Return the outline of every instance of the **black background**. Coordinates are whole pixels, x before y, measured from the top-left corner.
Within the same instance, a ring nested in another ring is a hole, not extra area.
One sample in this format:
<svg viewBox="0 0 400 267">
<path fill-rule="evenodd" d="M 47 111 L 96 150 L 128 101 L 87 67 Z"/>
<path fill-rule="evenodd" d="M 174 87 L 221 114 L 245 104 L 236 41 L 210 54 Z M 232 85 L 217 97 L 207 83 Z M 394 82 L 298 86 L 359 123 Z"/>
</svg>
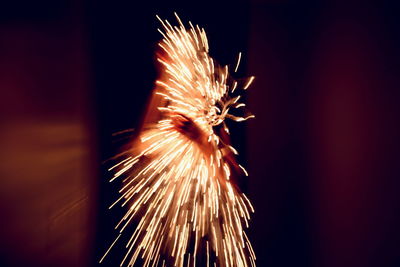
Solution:
<svg viewBox="0 0 400 267">
<path fill-rule="evenodd" d="M 113 133 L 139 126 L 157 74 L 155 51 L 160 37 L 156 15 L 173 22 L 175 10 L 184 22 L 189 20 L 205 28 L 209 38 L 211 55 L 222 64 L 233 64 L 239 51 L 243 53 L 240 77 L 255 75 L 255 80 L 246 97 L 249 108 L 256 116 L 255 120 L 233 125 L 233 144 L 241 152 L 240 161 L 251 174 L 240 186 L 253 202 L 256 210 L 248 232 L 256 252 L 258 266 L 320 266 L 335 267 L 400 266 L 400 162 L 399 85 L 400 35 L 399 6 L 393 1 L 301 1 L 279 0 L 217 1 L 81 1 L 19 0 L 0 4 L 0 80 L 1 96 L 0 121 L 2 125 L 0 164 L 1 177 L 0 208 L 3 226 L 1 231 L 0 262 L 1 266 L 99 266 L 97 262 L 117 234 L 112 230 L 123 210 L 117 209 L 108 212 L 107 207 L 117 195 L 118 184 L 109 184 L 103 161 L 112 156 L 123 142 L 115 139 Z M 125 252 L 121 246 L 112 251 L 102 266 L 116 266 Z"/>
</svg>

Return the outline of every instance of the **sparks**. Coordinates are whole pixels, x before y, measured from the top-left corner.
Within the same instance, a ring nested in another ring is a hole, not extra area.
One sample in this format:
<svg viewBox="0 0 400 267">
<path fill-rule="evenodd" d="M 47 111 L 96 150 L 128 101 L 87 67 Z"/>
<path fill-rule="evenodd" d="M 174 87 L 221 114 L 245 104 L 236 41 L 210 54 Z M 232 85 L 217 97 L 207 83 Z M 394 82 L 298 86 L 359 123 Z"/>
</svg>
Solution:
<svg viewBox="0 0 400 267">
<path fill-rule="evenodd" d="M 208 40 L 204 29 L 189 22 L 190 28 L 186 28 L 175 13 L 179 26 L 173 26 L 166 20 L 158 18 L 162 26 L 159 31 L 164 38 L 158 43 L 162 52 L 157 59 L 161 65 L 163 73 L 162 78 L 156 82 L 156 94 L 164 100 L 158 108 L 161 118 L 141 132 L 131 149 L 122 154 L 115 165 L 108 169 L 115 173 L 111 180 L 124 177 L 124 185 L 120 191 L 121 195 L 114 204 L 128 205 L 129 209 L 116 227 L 121 234 L 131 222 L 136 220 L 137 226 L 126 245 L 127 251 L 120 265 L 132 266 L 140 261 L 142 266 L 195 266 L 197 262 L 204 266 L 255 266 L 255 255 L 244 230 L 243 224 L 247 226 L 253 208 L 248 199 L 232 182 L 231 175 L 240 169 L 247 176 L 247 171 L 233 159 L 237 152 L 228 142 L 227 137 L 221 134 L 222 130 L 229 134 L 225 119 L 243 121 L 254 116 L 249 115 L 241 117 L 230 115 L 229 110 L 244 107 L 244 103 L 239 103 L 240 95 L 232 96 L 235 90 L 248 88 L 254 77 L 250 78 L 245 85 L 241 85 L 230 76 L 228 66 L 219 66 L 209 55 Z M 105 254 L 107 254 L 120 236 L 119 234 Z M 234 70 L 236 73 L 241 57 L 241 52 Z"/>
</svg>

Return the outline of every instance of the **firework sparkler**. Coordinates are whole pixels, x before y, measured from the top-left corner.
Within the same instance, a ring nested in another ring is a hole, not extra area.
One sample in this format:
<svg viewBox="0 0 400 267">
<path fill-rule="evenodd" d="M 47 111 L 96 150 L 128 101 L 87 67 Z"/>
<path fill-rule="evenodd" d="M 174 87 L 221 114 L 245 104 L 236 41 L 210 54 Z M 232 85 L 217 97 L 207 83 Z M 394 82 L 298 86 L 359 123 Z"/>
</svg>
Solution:
<svg viewBox="0 0 400 267">
<path fill-rule="evenodd" d="M 129 224 L 136 222 L 137 226 L 126 245 L 127 251 L 120 265 L 132 266 L 139 261 L 145 266 L 255 266 L 255 256 L 244 229 L 248 224 L 253 209 L 247 197 L 238 191 L 231 178 L 234 173 L 238 174 L 238 170 L 247 175 L 246 170 L 234 160 L 235 149 L 229 145 L 227 138 L 229 131 L 224 119 L 243 121 L 255 116 L 251 115 L 240 117 L 232 115 L 229 111 L 235 108 L 241 109 L 246 105 L 240 102 L 239 90 L 247 90 L 254 77 L 242 83 L 238 83 L 230 76 L 228 66 L 219 66 L 208 54 L 209 48 L 205 30 L 189 22 L 190 27 L 186 28 L 176 15 L 179 26 L 174 26 L 158 17 L 164 30 L 159 30 L 163 37 L 159 44 L 161 51 L 158 57 L 163 73 L 157 84 L 155 92 L 162 100 L 158 107 L 159 117 L 156 122 L 146 126 L 130 149 L 118 156 L 119 162 L 110 168 L 114 175 L 111 181 L 121 177 L 124 183 L 120 191 L 121 195 L 110 208 L 118 203 L 127 207 L 128 210 L 116 227 L 122 233 Z M 240 54 L 234 70 L 236 72 L 242 54 Z M 120 234 L 110 247 L 119 239 Z"/>
</svg>

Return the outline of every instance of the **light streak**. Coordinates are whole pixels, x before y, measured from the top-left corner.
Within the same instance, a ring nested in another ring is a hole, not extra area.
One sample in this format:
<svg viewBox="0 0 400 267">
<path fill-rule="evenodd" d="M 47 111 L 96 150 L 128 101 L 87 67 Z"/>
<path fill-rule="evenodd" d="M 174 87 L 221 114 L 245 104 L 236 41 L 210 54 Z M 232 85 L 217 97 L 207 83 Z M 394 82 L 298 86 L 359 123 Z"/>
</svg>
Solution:
<svg viewBox="0 0 400 267">
<path fill-rule="evenodd" d="M 241 51 L 238 56 L 238 58 L 237 63 L 235 67 L 234 72 L 237 72 L 240 62 L 241 58 Z"/>
<path fill-rule="evenodd" d="M 253 76 L 252 75 L 249 79 L 249 80 L 246 85 L 245 85 L 243 89 L 246 90 L 247 90 L 249 86 L 250 86 L 253 81 L 255 77 Z"/>
<path fill-rule="evenodd" d="M 197 262 L 205 262 L 207 266 L 241 266 L 246 267 L 255 265 L 255 255 L 242 225 L 248 226 L 249 214 L 254 210 L 248 198 L 233 185 L 231 177 L 239 169 L 247 176 L 247 171 L 233 159 L 237 152 L 221 133 L 230 134 L 224 119 L 228 118 L 237 121 L 242 121 L 255 117 L 252 115 L 242 116 L 230 115 L 229 110 L 244 107 L 245 103 L 238 103 L 240 95 L 232 95 L 235 90 L 248 88 L 255 77 L 250 78 L 244 86 L 239 84 L 229 74 L 228 66 L 219 66 L 209 55 L 208 39 L 203 28 L 189 22 L 190 28 L 186 29 L 179 17 L 175 13 L 179 26 L 174 26 L 157 16 L 164 29 L 159 31 L 163 37 L 159 44 L 162 52 L 157 59 L 162 67 L 163 74 L 161 79 L 156 82 L 157 88 L 155 93 L 165 100 L 162 106 L 157 107 L 162 118 L 155 123 L 146 126 L 130 150 L 121 154 L 116 164 L 108 170 L 115 172 L 111 181 L 123 176 L 125 184 L 120 191 L 121 196 L 109 207 L 122 202 L 121 206 L 129 205 L 129 208 L 116 227 L 121 234 L 133 219 L 137 221 L 137 227 L 126 245 L 127 251 L 121 263 L 131 266 L 139 262 L 144 266 L 186 266 L 195 266 Z M 121 235 L 118 235 L 101 260 L 105 257 Z M 233 72 L 238 69 L 241 57 L 240 52 Z"/>
<path fill-rule="evenodd" d="M 110 246 L 107 250 L 106 252 L 100 260 L 99 263 L 103 263 L 102 262 L 109 252 L 114 245 L 117 241 L 121 235 L 120 233 Z"/>
</svg>

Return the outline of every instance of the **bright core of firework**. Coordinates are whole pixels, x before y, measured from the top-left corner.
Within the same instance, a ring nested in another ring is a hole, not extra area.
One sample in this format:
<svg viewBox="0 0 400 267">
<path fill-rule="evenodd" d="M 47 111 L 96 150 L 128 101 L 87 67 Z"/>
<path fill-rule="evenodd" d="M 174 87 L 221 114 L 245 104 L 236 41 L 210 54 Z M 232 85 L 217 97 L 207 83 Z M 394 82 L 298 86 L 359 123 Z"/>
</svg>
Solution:
<svg viewBox="0 0 400 267">
<path fill-rule="evenodd" d="M 239 122 L 255 116 L 237 117 L 228 112 L 232 109 L 244 107 L 244 103 L 239 103 L 240 95 L 233 96 L 236 90 L 248 88 L 254 77 L 249 78 L 242 86 L 232 79 L 227 66 L 221 67 L 208 55 L 209 47 L 205 31 L 189 22 L 190 26 L 187 30 L 179 18 L 175 13 L 179 26 L 173 26 L 167 21 L 160 20 L 164 30 L 159 30 L 163 37 L 159 44 L 161 51 L 158 59 L 162 67 L 162 74 L 155 93 L 163 100 L 159 107 L 160 119 L 155 123 L 147 125 L 131 148 L 118 156 L 119 162 L 109 169 L 115 172 L 112 181 L 122 176 L 124 181 L 120 197 L 111 207 L 118 203 L 130 207 L 116 227 L 121 233 L 132 221 L 136 221 L 137 226 L 126 245 L 127 251 L 121 263 L 131 266 L 140 261 L 142 266 L 239 266 L 255 266 L 255 255 L 243 228 L 248 222 L 253 208 L 245 195 L 239 192 L 230 179 L 233 174 L 240 170 L 247 175 L 245 169 L 235 162 L 233 155 L 238 153 L 228 142 L 227 135 L 229 131 L 225 123 L 226 117 Z M 234 70 L 238 69 L 241 53 Z M 113 243 L 107 253 L 122 234 L 120 234 Z"/>
</svg>

